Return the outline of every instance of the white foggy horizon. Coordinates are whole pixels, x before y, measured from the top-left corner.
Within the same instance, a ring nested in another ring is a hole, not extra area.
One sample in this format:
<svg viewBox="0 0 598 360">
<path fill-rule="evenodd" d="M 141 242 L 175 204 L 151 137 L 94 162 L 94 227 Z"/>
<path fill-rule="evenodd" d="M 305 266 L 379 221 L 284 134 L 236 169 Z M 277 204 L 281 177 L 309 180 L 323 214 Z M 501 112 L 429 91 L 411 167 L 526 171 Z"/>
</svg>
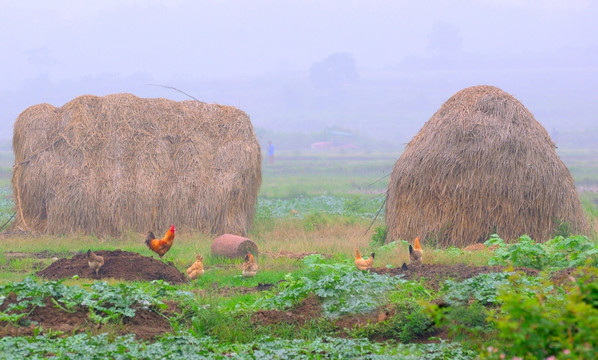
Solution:
<svg viewBox="0 0 598 360">
<path fill-rule="evenodd" d="M 156 83 L 177 87 L 202 101 L 237 106 L 249 114 L 255 126 L 275 132 L 312 131 L 332 126 L 338 126 L 370 135 L 402 140 L 410 138 L 451 95 L 466 87 L 480 84 L 495 85 L 519 99 L 550 132 L 598 127 L 598 2 L 587 0 L 547 0 L 384 1 L 253 1 L 231 0 L 215 1 L 149 0 L 63 1 L 0 1 L 2 44 L 0 75 L 0 139 L 11 139 L 14 120 L 26 107 L 45 102 L 60 106 L 79 95 L 127 92 L 144 97 L 163 97 L 179 100 L 187 99 L 182 94 L 147 84 Z"/>
</svg>

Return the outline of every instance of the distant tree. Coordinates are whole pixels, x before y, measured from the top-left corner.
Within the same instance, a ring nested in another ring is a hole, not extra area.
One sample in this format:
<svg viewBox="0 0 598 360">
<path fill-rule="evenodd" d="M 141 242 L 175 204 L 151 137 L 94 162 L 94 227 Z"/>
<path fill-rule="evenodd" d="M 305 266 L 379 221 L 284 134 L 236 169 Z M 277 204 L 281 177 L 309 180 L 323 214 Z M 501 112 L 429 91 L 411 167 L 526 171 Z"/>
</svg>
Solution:
<svg viewBox="0 0 598 360">
<path fill-rule="evenodd" d="M 310 69 L 310 79 L 315 86 L 326 88 L 333 88 L 348 83 L 355 82 L 358 78 L 358 74 L 356 68 L 356 63 L 352 54 L 346 53 L 336 53 L 329 56 L 322 61 L 313 64 Z"/>
</svg>

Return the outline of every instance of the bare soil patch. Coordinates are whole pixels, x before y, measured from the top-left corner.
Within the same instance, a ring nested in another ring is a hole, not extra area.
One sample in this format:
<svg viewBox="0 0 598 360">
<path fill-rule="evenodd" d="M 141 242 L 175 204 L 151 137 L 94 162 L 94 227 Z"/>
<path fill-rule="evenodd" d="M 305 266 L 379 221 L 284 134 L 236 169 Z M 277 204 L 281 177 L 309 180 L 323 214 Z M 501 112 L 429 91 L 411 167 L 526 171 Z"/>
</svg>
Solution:
<svg viewBox="0 0 598 360">
<path fill-rule="evenodd" d="M 44 302 L 45 306 L 27 310 L 28 314 L 20 319 L 16 325 L 5 321 L 0 321 L 0 338 L 7 336 L 34 336 L 36 327 L 42 329 L 41 334 L 49 330 L 60 331 L 67 335 L 75 334 L 89 331 L 94 334 L 106 332 L 106 326 L 103 327 L 89 319 L 88 308 L 80 307 L 67 311 L 56 306 L 51 298 L 45 298 Z M 116 331 L 119 335 L 134 334 L 141 339 L 150 339 L 171 331 L 169 321 L 154 310 L 138 308 L 133 318 L 124 317 L 122 321 L 123 325 Z M 17 297 L 11 293 L 0 307 L 0 311 L 4 311 L 11 303 L 17 302 Z"/>
<path fill-rule="evenodd" d="M 96 254 L 104 257 L 105 264 L 99 269 L 98 276 L 95 273 L 88 265 L 86 254 L 80 253 L 70 258 L 63 258 L 56 261 L 46 268 L 36 273 L 39 276 L 49 279 L 56 279 L 69 278 L 76 275 L 82 278 L 96 279 L 111 278 L 120 279 L 130 281 L 142 281 L 163 280 L 172 284 L 189 282 L 188 278 L 176 268 L 172 262 L 167 263 L 157 259 L 150 257 L 143 256 L 137 253 L 118 250 L 112 251 L 95 251 Z"/>
<path fill-rule="evenodd" d="M 322 308 L 320 302 L 316 296 L 312 295 L 303 300 L 294 308 L 285 311 L 275 310 L 261 310 L 255 313 L 252 317 L 253 321 L 262 325 L 268 325 L 282 323 L 286 323 L 302 325 L 311 320 L 319 318 L 322 316 Z"/>
<path fill-rule="evenodd" d="M 29 314 L 19 320 L 17 324 L 13 324 L 4 321 L 0 321 L 0 337 L 9 336 L 30 336 L 34 335 L 35 325 L 41 326 L 45 329 L 51 329 L 68 333 L 79 333 L 93 327 L 88 318 L 87 310 L 83 308 L 77 308 L 69 312 L 64 311 L 55 307 L 50 298 L 44 300 L 45 306 L 36 308 Z M 5 311 L 10 304 L 18 302 L 15 294 L 9 294 L 0 307 L 0 311 Z"/>
<path fill-rule="evenodd" d="M 462 281 L 476 276 L 482 274 L 502 272 L 506 268 L 501 266 L 474 266 L 463 264 L 448 265 L 438 264 L 423 264 L 419 266 L 409 266 L 407 270 L 400 268 L 377 268 L 370 270 L 378 274 L 400 275 L 407 280 L 414 280 L 423 279 L 427 285 L 435 289 L 440 289 L 445 280 L 451 279 L 457 281 Z M 521 271 L 530 276 L 538 276 L 539 270 L 529 268 L 517 267 L 514 271 Z"/>
</svg>

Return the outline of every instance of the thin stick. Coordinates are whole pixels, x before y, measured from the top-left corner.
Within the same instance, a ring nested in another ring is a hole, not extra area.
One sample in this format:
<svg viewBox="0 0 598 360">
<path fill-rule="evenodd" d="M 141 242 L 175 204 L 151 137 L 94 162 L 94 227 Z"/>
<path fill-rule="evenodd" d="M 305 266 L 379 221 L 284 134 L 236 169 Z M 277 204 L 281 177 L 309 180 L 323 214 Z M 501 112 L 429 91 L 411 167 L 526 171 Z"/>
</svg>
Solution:
<svg viewBox="0 0 598 360">
<path fill-rule="evenodd" d="M 12 216 L 8 219 L 4 225 L 1 226 L 3 227 L 0 227 L 0 231 L 2 231 L 7 224 L 15 217 L 16 213 L 17 212 L 13 212 Z"/>
<path fill-rule="evenodd" d="M 387 174 L 371 183 L 367 185 L 368 187 L 385 178 L 391 175 L 391 173 Z"/>
<path fill-rule="evenodd" d="M 183 91 L 171 86 L 162 85 L 158 84 L 147 84 L 150 86 L 156 86 L 171 89 L 179 92 L 197 101 L 201 102 L 201 101 L 189 94 Z"/>
<path fill-rule="evenodd" d="M 376 220 L 381 211 L 385 204 L 387 200 L 388 196 L 388 191 L 387 194 L 383 202 L 383 203 L 377 212 L 374 218 L 371 223 L 366 230 L 364 234 L 365 235 L 366 235 Z"/>
</svg>

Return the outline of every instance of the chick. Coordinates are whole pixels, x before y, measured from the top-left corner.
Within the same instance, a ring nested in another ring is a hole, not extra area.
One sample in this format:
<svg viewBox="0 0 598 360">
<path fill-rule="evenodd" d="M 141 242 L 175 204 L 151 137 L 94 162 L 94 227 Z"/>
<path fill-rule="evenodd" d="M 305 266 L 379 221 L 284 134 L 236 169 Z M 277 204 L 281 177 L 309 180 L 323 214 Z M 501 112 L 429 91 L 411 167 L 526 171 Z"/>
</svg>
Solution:
<svg viewBox="0 0 598 360">
<path fill-rule="evenodd" d="M 258 266 L 252 254 L 251 253 L 247 253 L 244 260 L 242 275 L 244 277 L 251 277 L 255 276 L 258 270 Z"/>
<path fill-rule="evenodd" d="M 88 250 L 87 254 L 87 258 L 89 267 L 95 271 L 97 277 L 98 275 L 99 277 L 98 273 L 99 269 L 103 266 L 104 262 L 104 258 L 101 256 L 97 255 L 90 250 Z"/>
<path fill-rule="evenodd" d="M 356 267 L 360 270 L 368 270 L 372 268 L 373 266 L 373 261 L 375 257 L 375 253 L 371 253 L 369 258 L 364 260 L 361 255 L 358 248 L 356 248 L 355 251 L 355 263 Z"/>
<path fill-rule="evenodd" d="M 203 258 L 201 254 L 197 254 L 196 257 L 196 261 L 186 270 L 187 274 L 190 279 L 195 279 L 202 276 L 204 274 L 203 263 Z"/>
<path fill-rule="evenodd" d="M 416 237 L 413 247 L 410 243 L 409 247 L 410 263 L 412 265 L 418 266 L 416 265 L 421 265 L 423 261 L 423 250 L 421 246 L 419 241 L 419 237 Z"/>
</svg>

